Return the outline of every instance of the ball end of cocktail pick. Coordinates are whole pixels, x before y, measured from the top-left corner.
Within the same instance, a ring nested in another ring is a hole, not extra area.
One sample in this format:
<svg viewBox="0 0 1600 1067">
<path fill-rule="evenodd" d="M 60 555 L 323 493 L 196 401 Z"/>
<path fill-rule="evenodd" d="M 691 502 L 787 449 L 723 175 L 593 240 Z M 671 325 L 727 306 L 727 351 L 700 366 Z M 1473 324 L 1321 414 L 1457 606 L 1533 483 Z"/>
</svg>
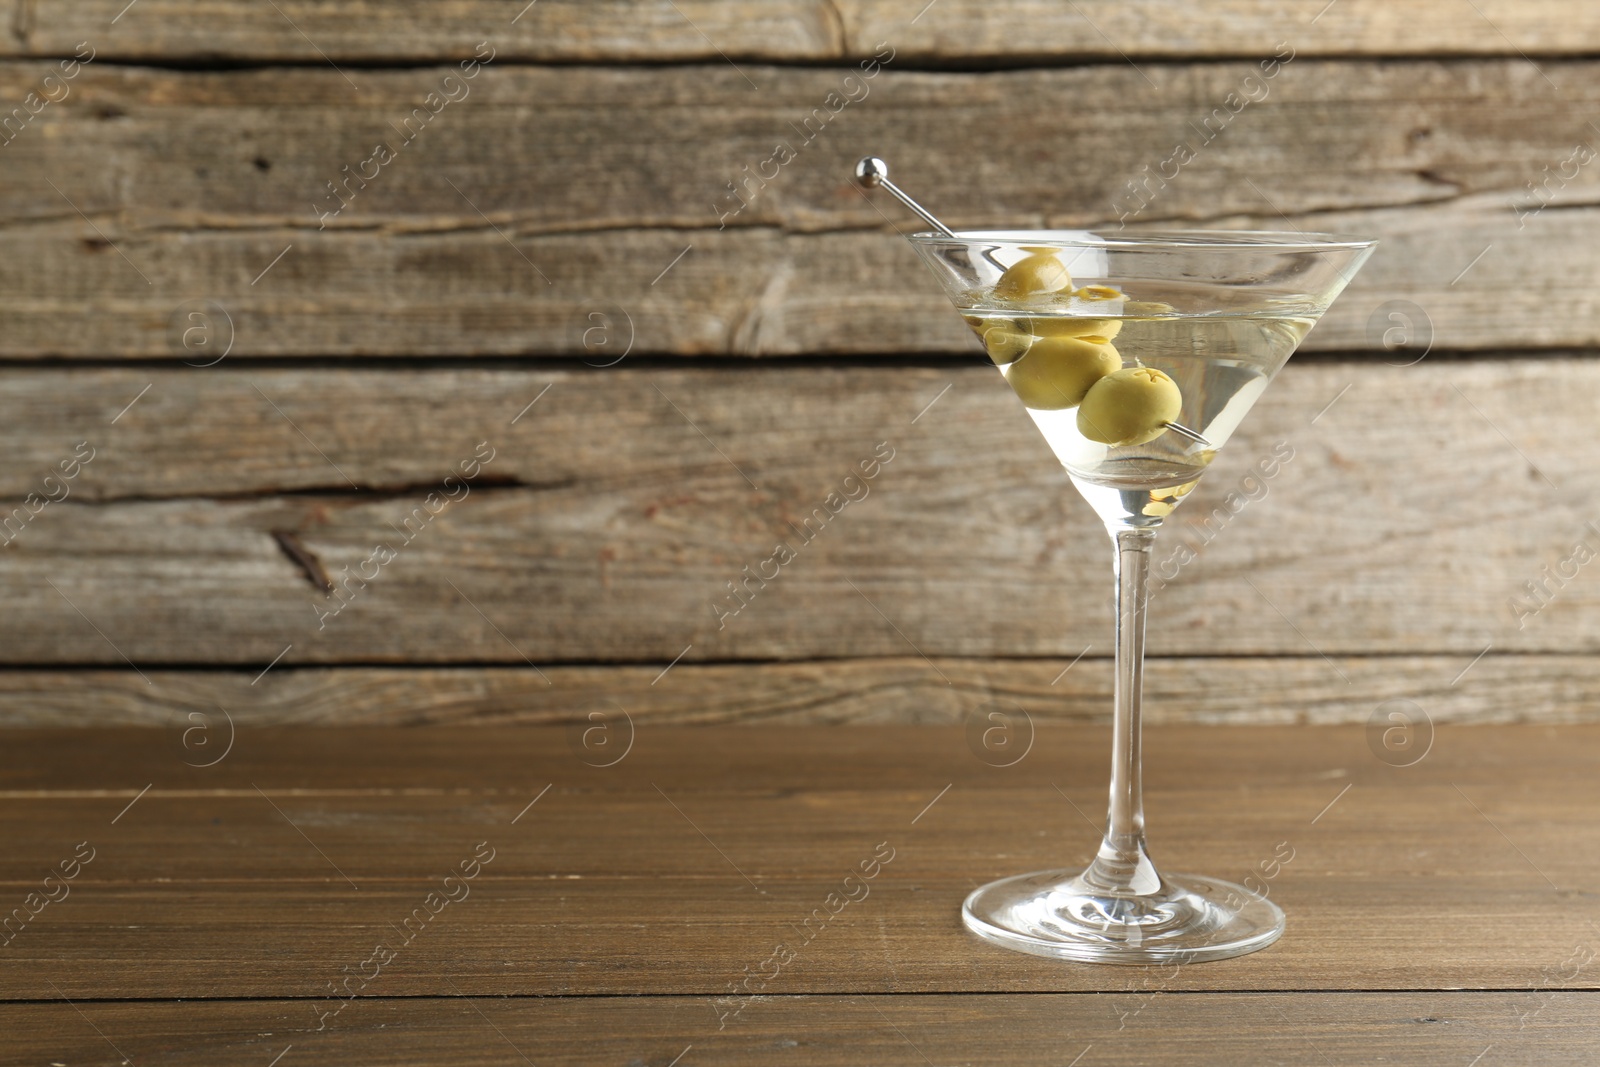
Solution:
<svg viewBox="0 0 1600 1067">
<path fill-rule="evenodd" d="M 931 214 L 889 179 L 889 167 L 881 157 L 867 156 L 859 160 L 854 169 L 854 179 L 860 188 L 868 190 L 881 187 L 893 195 L 904 205 L 933 227 L 948 237 L 955 237 L 954 232 Z"/>
<path fill-rule="evenodd" d="M 859 160 L 854 169 L 854 176 L 857 183 L 862 187 L 867 189 L 878 187 L 887 179 L 889 171 L 887 163 L 881 158 L 874 156 L 866 156 Z"/>
</svg>

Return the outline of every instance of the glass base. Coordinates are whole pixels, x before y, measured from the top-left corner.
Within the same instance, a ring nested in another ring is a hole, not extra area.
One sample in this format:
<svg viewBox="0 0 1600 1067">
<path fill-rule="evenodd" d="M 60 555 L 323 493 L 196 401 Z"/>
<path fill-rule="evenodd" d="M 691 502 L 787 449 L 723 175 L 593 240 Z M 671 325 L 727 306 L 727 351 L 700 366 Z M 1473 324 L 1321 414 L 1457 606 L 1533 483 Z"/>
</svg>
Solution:
<svg viewBox="0 0 1600 1067">
<path fill-rule="evenodd" d="M 1242 955 L 1267 947 L 1280 937 L 1286 924 L 1282 910 L 1268 900 L 1234 883 L 1193 875 L 1159 876 L 1158 884 L 1147 892 L 1114 891 L 1087 882 L 1092 871 L 1055 870 L 1015 876 L 987 884 L 969 895 L 963 905 L 963 920 L 968 930 L 997 945 L 1030 954 L 1093 963 L 1134 965 L 1212 961 Z"/>
</svg>

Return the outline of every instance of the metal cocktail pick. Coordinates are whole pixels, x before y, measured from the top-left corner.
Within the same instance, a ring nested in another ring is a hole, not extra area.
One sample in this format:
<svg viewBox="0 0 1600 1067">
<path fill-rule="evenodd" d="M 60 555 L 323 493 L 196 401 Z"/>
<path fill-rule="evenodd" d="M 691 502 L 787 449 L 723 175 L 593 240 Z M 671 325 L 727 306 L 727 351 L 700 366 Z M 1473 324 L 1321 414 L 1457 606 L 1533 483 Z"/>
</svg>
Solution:
<svg viewBox="0 0 1600 1067">
<path fill-rule="evenodd" d="M 949 237 L 956 237 L 955 233 L 941 222 L 889 179 L 889 169 L 887 163 L 879 157 L 867 156 L 857 162 L 854 173 L 857 184 L 866 189 L 882 186 L 926 222 Z"/>
<path fill-rule="evenodd" d="M 881 187 L 887 190 L 905 206 L 930 225 L 948 237 L 957 238 L 956 234 L 888 178 L 889 166 L 881 157 L 867 156 L 859 160 L 854 169 L 854 176 L 858 185 L 865 189 Z M 1201 434 L 1180 424 L 1170 422 L 1163 425 L 1183 436 L 1207 447 L 1212 446 Z"/>
</svg>

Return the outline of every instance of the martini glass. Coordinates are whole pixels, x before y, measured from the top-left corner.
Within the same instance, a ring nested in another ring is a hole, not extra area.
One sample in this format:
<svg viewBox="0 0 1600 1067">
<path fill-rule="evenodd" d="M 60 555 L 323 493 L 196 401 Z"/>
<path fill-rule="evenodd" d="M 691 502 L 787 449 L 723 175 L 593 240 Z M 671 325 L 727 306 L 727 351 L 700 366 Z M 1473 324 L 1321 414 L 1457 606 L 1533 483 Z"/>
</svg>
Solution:
<svg viewBox="0 0 1600 1067">
<path fill-rule="evenodd" d="M 1375 247 L 1373 241 L 1327 234 L 1207 231 L 1117 233 L 1071 230 L 916 233 L 910 238 L 1112 538 L 1116 581 L 1115 708 L 1108 822 L 1097 856 L 1085 870 L 1050 870 L 1006 878 L 978 888 L 963 903 L 967 929 L 992 942 L 1036 955 L 1099 963 L 1195 962 L 1233 957 L 1267 947 L 1283 933 L 1284 915 L 1274 903 L 1241 886 L 1211 877 L 1158 872 L 1147 851 L 1142 803 L 1140 715 L 1148 572 L 1156 531 L 1199 480 L 1286 360 Z"/>
</svg>

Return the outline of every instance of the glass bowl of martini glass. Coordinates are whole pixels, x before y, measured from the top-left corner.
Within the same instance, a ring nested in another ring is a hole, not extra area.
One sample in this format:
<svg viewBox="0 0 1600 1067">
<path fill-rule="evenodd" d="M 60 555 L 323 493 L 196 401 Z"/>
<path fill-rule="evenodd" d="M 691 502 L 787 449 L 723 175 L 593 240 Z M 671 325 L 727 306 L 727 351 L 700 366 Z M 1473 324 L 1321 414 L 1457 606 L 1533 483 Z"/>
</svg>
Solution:
<svg viewBox="0 0 1600 1067">
<path fill-rule="evenodd" d="M 1108 824 L 1096 856 L 1085 870 L 1050 870 L 1005 878 L 976 889 L 963 903 L 963 922 L 974 934 L 1010 949 L 1069 960 L 1124 964 L 1207 961 L 1250 953 L 1275 942 L 1285 927 L 1279 907 L 1242 886 L 1210 877 L 1159 872 L 1146 849 L 1141 780 L 1141 694 L 1147 589 L 1152 544 L 1163 522 L 1193 489 L 1285 362 L 1375 247 L 1370 239 L 1300 232 L 1224 231 L 1106 232 L 1079 230 L 984 230 L 916 233 L 911 240 L 1113 540 L 1116 590 L 1115 702 Z"/>
</svg>

